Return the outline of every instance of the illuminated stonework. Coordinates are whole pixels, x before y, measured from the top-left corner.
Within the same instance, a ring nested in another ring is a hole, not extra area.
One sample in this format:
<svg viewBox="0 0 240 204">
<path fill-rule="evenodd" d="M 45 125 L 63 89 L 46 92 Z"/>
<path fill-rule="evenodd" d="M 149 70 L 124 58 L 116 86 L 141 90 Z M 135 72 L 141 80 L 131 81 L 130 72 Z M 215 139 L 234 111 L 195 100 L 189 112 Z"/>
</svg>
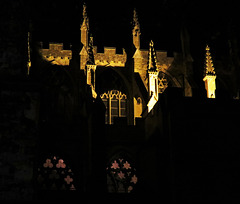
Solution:
<svg viewBox="0 0 240 204">
<path fill-rule="evenodd" d="M 206 49 L 206 56 L 205 71 L 205 75 L 203 79 L 203 80 L 205 83 L 205 88 L 207 92 L 207 97 L 210 98 L 215 98 L 216 82 L 216 75 L 212 60 L 212 59 L 209 46 L 207 44 Z"/>
<path fill-rule="evenodd" d="M 63 44 L 61 43 L 50 43 L 49 45 L 49 49 L 40 49 L 40 53 L 41 53 L 44 59 L 52 63 L 53 64 L 67 66 L 70 64 L 70 60 L 72 59 L 72 51 L 70 50 L 64 50 L 63 48 Z"/>
<path fill-rule="evenodd" d="M 108 67 L 108 66 L 113 67 L 125 67 L 125 64 L 127 60 L 127 55 L 124 48 L 123 50 L 122 48 L 122 54 L 117 54 L 116 52 L 116 48 L 114 47 L 104 47 L 104 52 L 102 53 L 98 53 L 97 51 L 97 47 L 95 46 L 93 47 L 93 51 L 95 62 L 95 63 L 97 66 L 101 66 Z M 81 69 L 84 69 L 87 61 L 87 51 L 85 51 L 85 48 L 82 48 L 82 50 L 80 54 L 81 58 Z"/>
<path fill-rule="evenodd" d="M 168 86 L 181 87 L 185 86 L 186 91 L 188 86 L 191 90 L 191 88 L 186 77 L 184 78 L 184 82 L 182 85 L 182 73 L 185 74 L 184 67 L 181 62 L 181 66 L 176 66 L 178 61 L 183 59 L 174 53 L 174 57 L 169 57 L 167 51 L 155 51 L 153 47 L 153 42 L 150 42 L 150 50 L 141 49 L 140 45 L 141 37 L 140 25 L 136 9 L 133 10 L 132 31 L 132 42 L 135 48 L 135 52 L 128 55 L 123 47 L 121 52 L 119 52 L 116 47 L 104 47 L 104 51 L 99 51 L 97 46 L 93 46 L 93 37 L 89 36 L 90 27 L 86 4 L 84 4 L 83 7 L 82 18 L 80 28 L 81 33 L 80 40 L 80 70 L 84 70 L 86 82 L 90 87 L 92 91 L 92 97 L 97 98 L 97 94 L 96 90 L 100 87 L 96 87 L 95 81 L 99 81 L 94 74 L 102 72 L 99 70 L 105 68 L 109 69 L 114 68 L 121 76 L 122 68 L 124 77 L 125 77 L 125 70 L 134 70 L 134 78 L 140 76 L 140 80 L 137 81 L 137 85 L 142 88 L 140 90 L 145 87 L 146 94 L 143 95 L 135 92 L 130 100 L 128 113 L 130 113 L 135 115 L 128 118 L 134 118 L 134 121 L 127 120 L 130 124 L 135 124 L 135 119 L 142 117 L 143 112 L 147 108 L 149 113 L 158 101 L 158 94 L 163 93 Z M 48 49 L 41 49 L 40 51 L 45 59 L 49 61 L 53 64 L 62 65 L 69 65 L 72 58 L 72 54 L 71 50 L 63 50 L 63 44 L 59 43 L 51 43 Z M 109 124 L 113 124 L 113 117 L 126 117 L 127 113 L 123 114 L 112 114 L 113 110 L 110 103 L 111 98 L 107 98 L 106 93 L 101 96 L 107 108 L 106 123 Z M 133 54 L 132 59 L 128 59 L 126 58 Z M 134 63 L 125 63 L 132 60 Z M 209 78 L 209 87 L 211 87 Z M 127 88 L 130 85 L 125 84 Z M 132 65 L 134 67 L 128 67 Z"/>
<path fill-rule="evenodd" d="M 122 54 L 116 54 L 116 48 L 114 47 L 104 47 L 104 53 L 97 53 L 97 47 L 94 47 L 94 53 L 95 61 L 96 65 L 101 66 L 121 67 L 125 67 L 125 64 L 127 59 L 127 55 L 124 48 L 123 50 L 122 48 Z"/>
<path fill-rule="evenodd" d="M 136 170 L 128 161 L 123 158 L 118 158 L 114 160 L 110 163 L 110 165 L 106 168 L 107 172 L 107 182 L 108 192 L 111 193 L 130 193 L 134 188 L 138 181 L 138 179 L 136 175 Z"/>
</svg>

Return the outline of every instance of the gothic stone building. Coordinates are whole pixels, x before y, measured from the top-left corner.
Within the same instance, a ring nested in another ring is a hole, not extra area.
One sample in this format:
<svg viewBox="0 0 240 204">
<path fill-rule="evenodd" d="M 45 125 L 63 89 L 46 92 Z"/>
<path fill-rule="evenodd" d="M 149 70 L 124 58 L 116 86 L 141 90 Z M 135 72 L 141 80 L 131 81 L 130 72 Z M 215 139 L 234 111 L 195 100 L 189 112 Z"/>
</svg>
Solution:
<svg viewBox="0 0 240 204">
<path fill-rule="evenodd" d="M 183 52 L 169 56 L 167 51 L 155 50 L 153 41 L 149 41 L 149 46 L 145 50 L 141 46 L 141 31 L 136 9 L 133 13 L 132 30 L 132 45 L 118 52 L 117 47 L 104 47 L 104 51 L 99 51 L 89 33 L 89 18 L 84 4 L 80 32 L 80 47 L 76 49 L 65 49 L 62 42 L 51 43 L 46 47 L 34 41 L 31 32 L 23 33 L 27 40 L 24 56 L 20 57 L 23 62 L 19 73 L 15 73 L 14 64 L 5 59 L 5 68 L 1 68 L 1 129 L 0 146 L 1 167 L 0 200 L 33 200 L 40 203 L 50 200 L 66 200 L 81 201 L 86 198 L 91 201 L 97 198 L 106 202 L 132 202 L 152 199 L 164 202 L 178 202 L 232 201 L 239 198 L 239 153 L 238 123 L 239 123 L 240 106 L 238 98 L 222 97 L 218 73 L 214 67 L 209 46 L 206 46 L 206 55 L 202 90 L 193 79 L 193 62 L 188 47 L 188 40 L 183 41 Z M 187 33 L 183 32 L 183 39 L 187 39 Z M 11 42 L 6 41 L 7 46 L 12 46 Z"/>
</svg>

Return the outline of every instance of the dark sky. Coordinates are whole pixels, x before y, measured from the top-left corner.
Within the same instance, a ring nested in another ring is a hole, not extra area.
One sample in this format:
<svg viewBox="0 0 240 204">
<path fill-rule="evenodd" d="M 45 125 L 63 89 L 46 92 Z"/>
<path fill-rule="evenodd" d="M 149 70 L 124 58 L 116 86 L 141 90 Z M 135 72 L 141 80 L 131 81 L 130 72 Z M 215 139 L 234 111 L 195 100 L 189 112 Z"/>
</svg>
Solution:
<svg viewBox="0 0 240 204">
<path fill-rule="evenodd" d="M 239 15 L 237 1 L 222 0 L 218 1 L 204 0 L 200 1 L 186 0 L 158 0 L 134 1 L 128 0 L 114 1 L 86 0 L 90 24 L 91 32 L 94 38 L 94 44 L 100 46 L 108 46 L 127 47 L 131 41 L 131 24 L 134 6 L 137 10 L 141 27 L 141 48 L 148 48 L 148 44 L 151 39 L 155 42 L 155 49 L 174 51 L 180 51 L 180 30 L 183 23 L 188 30 L 191 39 L 191 47 L 196 50 L 201 49 L 208 43 L 221 49 L 225 49 L 223 45 L 227 43 L 229 27 L 232 23 L 238 32 L 239 22 Z M 79 29 L 82 18 L 82 7 L 83 1 L 75 0 L 60 1 L 52 0 L 35 0 L 31 1 L 23 0 L 2 0 L 0 4 L 2 17 L 8 20 L 14 16 L 16 18 L 21 18 L 25 21 L 32 20 L 35 39 L 42 41 L 75 42 L 79 41 Z M 10 3 L 10 7 L 5 5 Z"/>
<path fill-rule="evenodd" d="M 179 32 L 183 21 L 194 41 L 210 41 L 214 38 L 219 37 L 218 35 L 224 35 L 230 19 L 237 19 L 238 13 L 234 11 L 235 5 L 230 1 L 207 1 L 177 0 L 161 0 L 155 1 L 151 0 L 145 1 L 129 1 L 125 0 L 119 1 L 103 1 L 87 0 L 87 4 L 90 23 L 90 28 L 96 44 L 110 46 L 124 46 L 129 43 L 127 39 L 131 38 L 131 23 L 134 6 L 137 9 L 141 26 L 142 40 L 142 47 L 146 47 L 149 41 L 153 39 L 158 49 L 171 49 L 169 50 L 179 49 Z M 73 40 L 78 31 L 81 20 L 82 8 L 82 1 L 70 0 L 61 2 L 57 1 L 49 1 L 43 0 L 41 1 L 32 1 L 31 12 L 32 17 L 36 23 L 35 28 L 39 37 L 48 40 Z"/>
</svg>

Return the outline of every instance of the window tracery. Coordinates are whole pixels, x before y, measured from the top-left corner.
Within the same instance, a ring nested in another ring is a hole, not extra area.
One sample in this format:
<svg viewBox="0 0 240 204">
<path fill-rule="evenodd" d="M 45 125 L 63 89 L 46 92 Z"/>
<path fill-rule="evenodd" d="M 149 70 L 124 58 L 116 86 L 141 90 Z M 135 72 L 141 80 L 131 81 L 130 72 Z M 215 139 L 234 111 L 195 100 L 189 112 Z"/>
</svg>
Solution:
<svg viewBox="0 0 240 204">
<path fill-rule="evenodd" d="M 117 90 L 112 90 L 101 94 L 101 98 L 106 108 L 105 119 L 105 123 L 108 124 L 113 124 L 114 118 L 117 117 L 126 117 L 127 98 L 126 94 L 123 93 Z"/>
<path fill-rule="evenodd" d="M 66 165 L 65 161 L 63 159 L 56 156 L 51 156 L 46 159 L 38 168 L 37 173 L 37 182 L 40 189 L 45 190 L 76 190 L 74 184 L 74 175 L 70 167 Z"/>
<path fill-rule="evenodd" d="M 121 157 L 117 159 L 116 159 L 110 163 L 108 167 L 106 168 L 107 172 L 107 180 L 108 192 L 113 193 L 130 193 L 134 188 L 138 180 L 137 176 L 136 175 L 136 169 L 126 160 Z"/>
</svg>

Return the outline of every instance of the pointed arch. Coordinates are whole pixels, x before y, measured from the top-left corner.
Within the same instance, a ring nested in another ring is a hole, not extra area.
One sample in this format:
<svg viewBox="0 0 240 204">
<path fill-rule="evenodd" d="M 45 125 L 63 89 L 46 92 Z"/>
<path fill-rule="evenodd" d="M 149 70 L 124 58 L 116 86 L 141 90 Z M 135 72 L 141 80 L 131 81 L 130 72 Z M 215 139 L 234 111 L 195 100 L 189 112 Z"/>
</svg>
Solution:
<svg viewBox="0 0 240 204">
<path fill-rule="evenodd" d="M 170 72 L 166 70 L 162 70 L 162 72 L 166 74 L 173 84 L 173 86 L 178 87 L 179 87 L 180 89 L 181 85 L 177 79 L 175 79 L 177 78 L 173 76 Z"/>
<path fill-rule="evenodd" d="M 96 72 L 96 92 L 100 94 L 111 89 L 115 89 L 118 90 L 127 94 L 127 96 L 131 95 L 131 86 L 129 82 L 125 76 L 117 69 L 119 68 L 111 67 L 97 67 Z M 122 67 L 118 69 L 123 69 Z"/>
</svg>

